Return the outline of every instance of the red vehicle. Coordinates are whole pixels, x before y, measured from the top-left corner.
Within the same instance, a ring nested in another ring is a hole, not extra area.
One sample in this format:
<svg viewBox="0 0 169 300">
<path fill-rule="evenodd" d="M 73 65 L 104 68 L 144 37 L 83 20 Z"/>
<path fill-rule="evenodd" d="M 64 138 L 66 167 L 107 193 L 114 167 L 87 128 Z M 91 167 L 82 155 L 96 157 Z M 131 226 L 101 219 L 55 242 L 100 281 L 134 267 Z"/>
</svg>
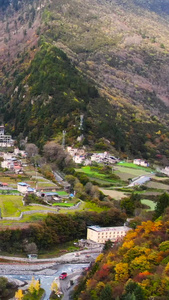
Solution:
<svg viewBox="0 0 169 300">
<path fill-rule="evenodd" d="M 61 275 L 59 277 L 59 279 L 63 280 L 64 279 L 67 277 L 67 273 L 65 272 L 61 273 Z"/>
</svg>

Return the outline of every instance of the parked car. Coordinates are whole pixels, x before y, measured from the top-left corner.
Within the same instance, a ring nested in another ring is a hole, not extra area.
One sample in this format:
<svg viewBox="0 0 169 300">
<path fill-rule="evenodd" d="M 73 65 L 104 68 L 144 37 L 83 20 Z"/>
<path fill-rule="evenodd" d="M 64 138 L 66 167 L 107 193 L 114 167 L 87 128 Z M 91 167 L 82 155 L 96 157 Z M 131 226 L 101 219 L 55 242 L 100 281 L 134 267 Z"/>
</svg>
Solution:
<svg viewBox="0 0 169 300">
<path fill-rule="evenodd" d="M 62 272 L 59 277 L 59 279 L 63 280 L 64 279 L 67 277 L 67 273 L 66 272 Z"/>
</svg>

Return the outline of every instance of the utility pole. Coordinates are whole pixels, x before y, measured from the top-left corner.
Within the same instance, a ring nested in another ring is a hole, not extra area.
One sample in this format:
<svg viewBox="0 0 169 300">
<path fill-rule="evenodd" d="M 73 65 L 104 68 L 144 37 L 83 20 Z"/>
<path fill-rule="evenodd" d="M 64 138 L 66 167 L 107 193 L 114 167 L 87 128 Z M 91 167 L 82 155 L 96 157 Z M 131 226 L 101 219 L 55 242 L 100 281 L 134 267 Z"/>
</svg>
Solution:
<svg viewBox="0 0 169 300">
<path fill-rule="evenodd" d="M 80 124 L 79 129 L 82 130 L 83 130 L 83 123 L 84 115 L 82 113 L 80 116 Z"/>
<path fill-rule="evenodd" d="M 62 146 L 64 150 L 65 148 L 65 139 L 66 131 L 64 129 L 62 133 L 63 134 L 62 141 Z"/>
</svg>

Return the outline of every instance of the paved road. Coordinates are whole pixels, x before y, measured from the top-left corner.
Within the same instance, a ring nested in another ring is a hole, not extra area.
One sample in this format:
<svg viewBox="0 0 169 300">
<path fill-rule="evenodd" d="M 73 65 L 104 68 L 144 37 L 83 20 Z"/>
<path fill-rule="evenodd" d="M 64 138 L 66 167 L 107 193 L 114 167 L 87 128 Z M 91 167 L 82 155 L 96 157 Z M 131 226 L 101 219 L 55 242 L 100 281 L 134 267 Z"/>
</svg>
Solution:
<svg viewBox="0 0 169 300">
<path fill-rule="evenodd" d="M 151 177 L 149 176 L 141 176 L 139 177 L 135 180 L 131 182 L 128 186 L 128 187 L 139 186 L 137 185 L 142 185 L 148 181 L 152 180 L 151 179 Z"/>
<path fill-rule="evenodd" d="M 43 300 L 48 300 L 51 292 L 51 285 L 53 281 L 56 281 L 59 287 L 60 287 L 60 283 L 64 285 L 62 287 L 64 294 L 65 292 L 64 298 L 61 299 L 64 300 L 68 300 L 69 298 L 69 294 L 71 289 L 67 288 L 69 287 L 69 280 L 75 278 L 77 275 L 77 280 L 84 268 L 88 266 L 90 264 L 68 264 L 64 265 L 60 264 L 62 265 L 56 265 L 57 268 L 53 269 L 53 274 L 51 275 L 46 275 L 38 274 L 33 273 L 32 275 L 28 275 L 23 272 L 19 275 L 5 275 L 7 278 L 12 280 L 13 281 L 17 280 L 17 284 L 19 282 L 21 290 L 22 289 L 27 289 L 33 275 L 36 280 L 40 278 L 41 285 L 44 290 L 45 290 L 46 294 Z M 68 274 L 68 279 L 65 280 L 67 281 L 60 281 L 59 279 L 59 275 L 65 270 Z M 22 286 L 23 284 L 27 284 L 23 287 Z"/>
<path fill-rule="evenodd" d="M 60 280 L 60 288 L 63 294 L 63 296 L 62 300 L 69 300 L 70 298 L 69 296 L 71 291 L 74 287 L 74 286 L 77 282 L 79 277 L 82 273 L 83 271 L 83 267 L 82 269 L 75 272 L 73 272 L 73 274 L 68 275 L 68 277 L 66 279 L 62 280 Z M 73 285 L 70 284 L 70 281 L 74 282 L 73 283 Z"/>
</svg>

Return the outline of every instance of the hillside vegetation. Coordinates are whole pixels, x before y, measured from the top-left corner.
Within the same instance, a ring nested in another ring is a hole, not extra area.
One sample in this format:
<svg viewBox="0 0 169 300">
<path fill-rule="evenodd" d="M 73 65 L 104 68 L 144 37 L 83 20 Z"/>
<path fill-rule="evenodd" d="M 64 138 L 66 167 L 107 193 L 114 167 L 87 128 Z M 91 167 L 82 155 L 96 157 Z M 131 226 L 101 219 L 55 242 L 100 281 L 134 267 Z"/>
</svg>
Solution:
<svg viewBox="0 0 169 300">
<path fill-rule="evenodd" d="M 85 278 L 82 279 L 79 285 L 75 290 L 73 299 L 83 300 L 82 299 L 108 300 L 106 299 L 118 300 L 116 299 L 125 300 L 131 299 L 142 300 L 146 299 L 163 300 L 168 299 L 169 291 L 169 252 L 168 231 L 169 221 L 148 221 L 143 223 L 134 230 L 128 232 L 122 243 L 117 246 L 115 245 L 112 250 L 109 250 L 106 254 L 102 254 L 97 258 L 95 263 L 87 274 Z"/>
<path fill-rule="evenodd" d="M 169 31 L 167 3 L 163 1 L 108 1 L 78 1 L 74 0 L 54 1 L 49 2 L 34 0 L 27 5 L 23 0 L 15 10 L 11 5 L 2 12 L 3 18 L 1 22 L 1 36 L 5 37 L 0 42 L 2 69 L 0 78 L 1 86 L 1 111 L 7 130 L 15 136 L 28 137 L 29 141 L 35 142 L 42 147 L 45 142 L 52 137 L 61 140 L 62 129 L 67 131 L 66 140 L 67 144 L 77 143 L 77 138 L 83 134 L 79 144 L 88 144 L 93 147 L 97 143 L 97 149 L 106 149 L 113 146 L 119 151 L 134 155 L 141 155 L 147 158 L 168 156 L 169 137 L 168 132 L 168 109 L 169 101 L 168 86 L 169 70 L 167 66 L 169 58 Z M 84 131 L 79 131 L 80 114 L 84 114 Z"/>
</svg>

